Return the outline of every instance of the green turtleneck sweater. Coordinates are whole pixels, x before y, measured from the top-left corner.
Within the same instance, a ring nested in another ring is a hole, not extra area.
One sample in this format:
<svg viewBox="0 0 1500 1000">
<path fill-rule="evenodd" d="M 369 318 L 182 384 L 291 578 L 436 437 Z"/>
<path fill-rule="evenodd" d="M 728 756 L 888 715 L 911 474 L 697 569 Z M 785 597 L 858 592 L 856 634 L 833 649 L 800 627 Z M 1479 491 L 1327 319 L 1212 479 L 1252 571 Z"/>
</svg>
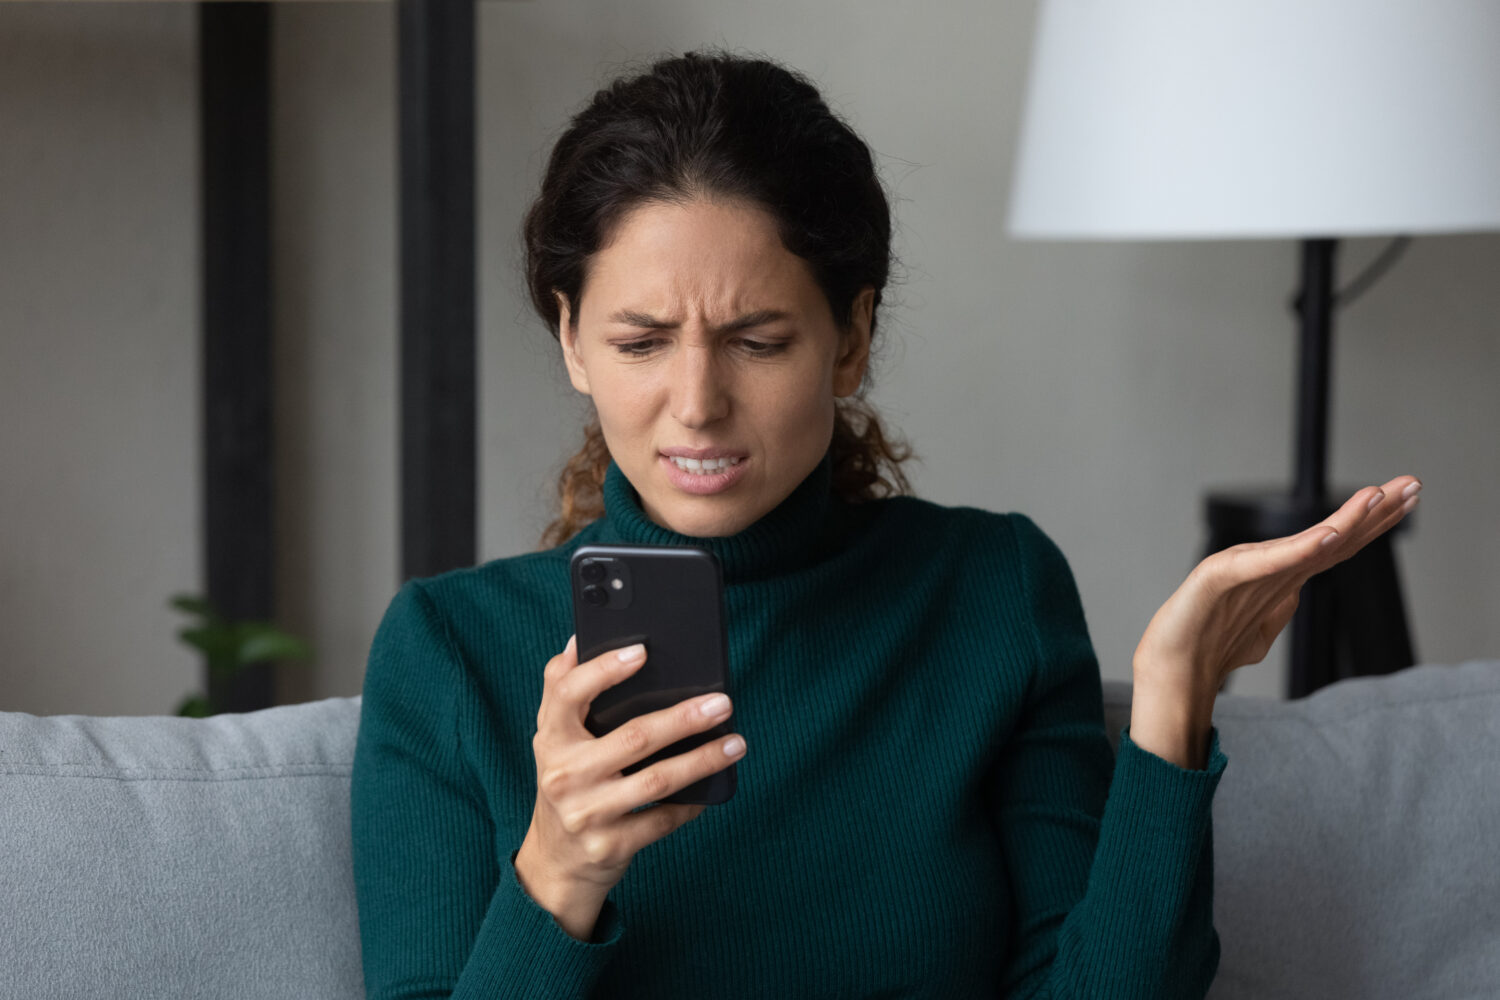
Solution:
<svg viewBox="0 0 1500 1000">
<path fill-rule="evenodd" d="M 848 506 L 831 496 L 828 457 L 779 507 L 736 536 L 704 539 L 678 535 L 651 522 L 616 465 L 603 486 L 607 513 L 560 547 L 407 582 L 394 597 L 373 640 L 366 674 L 352 788 L 353 855 L 366 985 L 370 999 L 404 998 L 1021 997 L 1201 998 L 1216 971 L 1220 947 L 1212 923 L 1211 800 L 1226 761 L 1213 731 L 1206 771 L 1187 771 L 1132 744 L 1127 728 L 1113 757 L 1103 727 L 1100 678 L 1073 579 L 1059 550 L 1028 518 L 901 497 Z M 717 553 L 725 573 L 734 727 L 747 738 L 735 796 L 639 852 L 605 904 L 590 942 L 574 939 L 525 893 L 512 867 L 536 802 L 533 737 L 545 666 L 572 634 L 567 559 L 580 543 L 701 544 Z"/>
</svg>

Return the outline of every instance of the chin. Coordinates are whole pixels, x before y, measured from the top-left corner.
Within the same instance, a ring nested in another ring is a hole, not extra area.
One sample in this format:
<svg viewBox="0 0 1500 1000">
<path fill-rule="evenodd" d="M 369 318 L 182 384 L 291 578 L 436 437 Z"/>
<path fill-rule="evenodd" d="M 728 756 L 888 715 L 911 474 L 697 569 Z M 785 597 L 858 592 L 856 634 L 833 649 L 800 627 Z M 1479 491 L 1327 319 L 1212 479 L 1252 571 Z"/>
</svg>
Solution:
<svg viewBox="0 0 1500 1000">
<path fill-rule="evenodd" d="M 671 513 L 668 517 L 670 527 L 680 534 L 697 537 L 717 537 L 735 534 L 752 524 L 754 519 L 746 520 L 734 515 L 717 514 L 712 512 L 678 510 Z"/>
</svg>

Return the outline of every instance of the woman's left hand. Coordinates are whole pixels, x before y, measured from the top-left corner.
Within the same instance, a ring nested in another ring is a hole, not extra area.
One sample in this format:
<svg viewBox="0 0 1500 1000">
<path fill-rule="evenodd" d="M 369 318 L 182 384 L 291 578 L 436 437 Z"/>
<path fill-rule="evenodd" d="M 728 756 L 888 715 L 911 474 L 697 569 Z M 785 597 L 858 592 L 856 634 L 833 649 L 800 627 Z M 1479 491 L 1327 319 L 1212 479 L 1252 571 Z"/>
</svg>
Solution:
<svg viewBox="0 0 1500 1000">
<path fill-rule="evenodd" d="M 1133 663 L 1137 686 L 1146 681 L 1155 691 L 1174 690 L 1190 702 L 1210 705 L 1228 675 L 1240 666 L 1260 662 L 1296 610 L 1301 587 L 1311 577 L 1347 559 L 1396 524 L 1417 504 L 1421 482 L 1409 475 L 1358 491 L 1329 518 L 1298 534 L 1262 542 L 1232 546 L 1203 560 L 1152 618 L 1136 650 Z"/>
</svg>

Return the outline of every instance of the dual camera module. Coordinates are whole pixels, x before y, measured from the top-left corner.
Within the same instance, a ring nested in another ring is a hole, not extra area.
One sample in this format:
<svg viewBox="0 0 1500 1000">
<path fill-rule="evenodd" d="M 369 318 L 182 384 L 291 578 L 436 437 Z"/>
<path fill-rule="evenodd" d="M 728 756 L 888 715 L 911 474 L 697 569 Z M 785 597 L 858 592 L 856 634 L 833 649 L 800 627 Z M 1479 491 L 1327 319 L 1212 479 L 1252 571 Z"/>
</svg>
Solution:
<svg viewBox="0 0 1500 1000">
<path fill-rule="evenodd" d="M 582 584 L 581 595 L 584 602 L 593 607 L 623 607 L 629 603 L 629 588 L 628 573 L 623 560 L 608 558 L 592 558 L 581 561 L 578 571 Z"/>
</svg>

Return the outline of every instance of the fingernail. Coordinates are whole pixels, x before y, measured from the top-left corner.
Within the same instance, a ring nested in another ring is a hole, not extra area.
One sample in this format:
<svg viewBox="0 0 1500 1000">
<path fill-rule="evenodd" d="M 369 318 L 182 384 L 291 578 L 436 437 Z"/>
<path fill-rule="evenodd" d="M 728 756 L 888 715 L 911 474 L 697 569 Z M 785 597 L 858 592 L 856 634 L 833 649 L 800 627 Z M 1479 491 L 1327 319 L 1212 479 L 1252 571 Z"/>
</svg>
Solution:
<svg viewBox="0 0 1500 1000">
<path fill-rule="evenodd" d="M 576 647 L 576 634 L 570 636 L 565 647 L 565 652 L 573 652 Z"/>
<path fill-rule="evenodd" d="M 634 663 L 643 660 L 645 657 L 646 650 L 644 645 L 638 643 L 623 648 L 618 651 L 617 656 L 620 661 L 624 663 Z"/>
<path fill-rule="evenodd" d="M 1326 546 L 1334 542 L 1340 537 L 1338 531 L 1334 530 L 1329 534 L 1320 542 L 1320 546 Z"/>
<path fill-rule="evenodd" d="M 727 696 L 720 694 L 706 700 L 700 704 L 700 711 L 703 716 L 712 718 L 728 714 L 729 706 L 729 700 Z"/>
<path fill-rule="evenodd" d="M 1423 487 L 1420 481 L 1415 481 L 1407 486 L 1402 493 L 1403 499 L 1409 499 L 1419 493 Z"/>
<path fill-rule="evenodd" d="M 1418 505 L 1420 498 L 1418 495 L 1413 495 L 1404 502 L 1402 509 L 1404 513 L 1408 513 Z"/>
<path fill-rule="evenodd" d="M 1367 504 L 1367 511 L 1372 510 L 1384 500 L 1385 495 L 1382 491 L 1378 491 Z"/>
<path fill-rule="evenodd" d="M 731 757 L 736 756 L 743 752 L 745 748 L 745 744 L 743 739 L 736 735 L 731 737 L 724 743 L 723 748 L 724 754 Z"/>
</svg>

